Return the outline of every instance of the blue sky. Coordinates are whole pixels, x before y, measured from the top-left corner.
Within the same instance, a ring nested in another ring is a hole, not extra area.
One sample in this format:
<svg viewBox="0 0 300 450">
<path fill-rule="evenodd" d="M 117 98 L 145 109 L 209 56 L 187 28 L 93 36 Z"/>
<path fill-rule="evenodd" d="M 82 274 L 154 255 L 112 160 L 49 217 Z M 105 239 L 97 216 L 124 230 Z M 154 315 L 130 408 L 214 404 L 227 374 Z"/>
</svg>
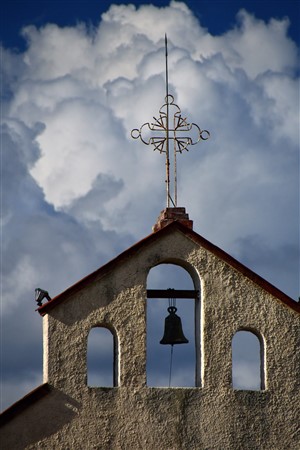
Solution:
<svg viewBox="0 0 300 450">
<path fill-rule="evenodd" d="M 38 2 L 31 0 L 24 1 L 20 0 L 14 0 L 6 3 L 2 13 L 1 38 L 5 46 L 23 48 L 25 43 L 20 34 L 20 29 L 25 25 L 34 25 L 39 27 L 46 23 L 52 22 L 61 26 L 74 25 L 79 21 L 84 21 L 97 26 L 101 13 L 108 9 L 112 2 L 106 0 L 96 1 L 74 1 L 42 0 Z M 207 0 L 189 1 L 185 2 L 201 22 L 203 26 L 208 28 L 212 34 L 221 34 L 235 23 L 235 16 L 242 7 L 253 13 L 257 17 L 267 21 L 270 17 L 279 18 L 286 16 L 291 19 L 289 34 L 293 39 L 299 42 L 300 2 L 296 0 L 275 0 L 271 3 L 258 0 Z M 143 4 L 150 3 L 156 6 L 167 6 L 169 1 L 155 1 L 151 2 L 133 1 L 131 3 L 137 6 Z M 122 4 L 122 1 L 116 1 L 115 4 Z"/>
<path fill-rule="evenodd" d="M 193 2 L 149 2 L 134 2 L 137 8 L 118 2 L 78 2 L 8 2 L 1 15 L 2 65 L 3 76 L 1 121 L 2 125 L 2 268 L 3 282 L 1 303 L 2 325 L 2 391 L 4 408 L 42 382 L 42 320 L 35 311 L 34 289 L 41 286 L 54 296 L 150 233 L 160 211 L 165 207 L 164 162 L 161 157 L 130 137 L 130 131 L 156 116 L 164 98 L 164 33 L 168 32 L 170 91 L 189 120 L 210 131 L 211 139 L 179 158 L 179 205 L 185 206 L 194 224 L 194 230 L 226 251 L 296 300 L 299 292 L 299 2 L 213 1 Z M 179 277 L 175 274 L 168 275 L 168 285 L 161 286 L 166 277 L 162 270 L 151 278 L 152 286 L 171 287 Z M 167 312 L 164 307 L 152 310 L 162 323 Z M 161 377 L 161 355 L 154 364 L 153 373 Z M 190 312 L 181 310 L 182 319 L 188 323 Z"/>
</svg>

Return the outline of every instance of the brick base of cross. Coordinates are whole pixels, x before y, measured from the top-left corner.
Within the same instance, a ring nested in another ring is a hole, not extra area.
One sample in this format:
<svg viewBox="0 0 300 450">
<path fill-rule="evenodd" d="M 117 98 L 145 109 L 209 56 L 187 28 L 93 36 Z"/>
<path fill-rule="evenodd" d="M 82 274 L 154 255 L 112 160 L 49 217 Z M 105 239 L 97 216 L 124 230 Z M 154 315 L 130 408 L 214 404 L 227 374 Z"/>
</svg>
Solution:
<svg viewBox="0 0 300 450">
<path fill-rule="evenodd" d="M 191 229 L 193 229 L 193 221 L 189 220 L 189 216 L 186 212 L 184 207 L 168 207 L 170 208 L 165 208 L 160 214 L 155 224 L 152 228 L 152 232 L 156 232 L 163 228 L 172 222 L 177 221 L 181 223 L 187 227 Z"/>
</svg>

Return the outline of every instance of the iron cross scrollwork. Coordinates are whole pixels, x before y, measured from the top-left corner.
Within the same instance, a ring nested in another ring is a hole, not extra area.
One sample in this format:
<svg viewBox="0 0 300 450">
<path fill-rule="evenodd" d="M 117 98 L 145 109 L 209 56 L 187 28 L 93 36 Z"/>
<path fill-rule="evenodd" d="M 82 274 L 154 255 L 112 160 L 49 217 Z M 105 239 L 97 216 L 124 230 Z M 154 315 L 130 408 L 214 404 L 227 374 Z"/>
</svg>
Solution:
<svg viewBox="0 0 300 450">
<path fill-rule="evenodd" d="M 168 97 L 165 98 L 165 104 L 160 108 L 159 113 L 160 114 L 158 119 L 154 117 L 154 122 L 148 123 L 150 122 L 145 123 L 138 129 L 132 129 L 131 136 L 135 139 L 140 138 L 143 143 L 147 145 L 154 145 L 154 150 L 157 150 L 161 153 L 167 153 L 167 140 L 173 140 L 174 142 L 175 151 L 180 153 L 184 150 L 188 150 L 187 146 L 196 144 L 201 140 L 207 140 L 211 134 L 206 130 L 201 130 L 197 124 L 193 123 L 188 123 L 186 118 L 182 117 L 180 107 L 174 103 L 174 97 L 168 93 Z M 173 121 L 173 128 L 170 128 L 168 121 L 170 108 L 174 108 Z M 197 132 L 192 136 L 182 134 L 190 131 L 194 128 Z M 163 132 L 165 135 L 152 135 L 148 133 L 152 131 L 159 132 Z"/>
<path fill-rule="evenodd" d="M 201 140 L 206 141 L 210 136 L 209 131 L 200 129 L 198 125 L 194 123 L 188 123 L 186 118 L 181 115 L 181 111 L 178 105 L 174 101 L 174 97 L 168 93 L 168 63 L 167 38 L 165 35 L 166 74 L 166 91 L 165 102 L 159 111 L 159 118 L 154 118 L 154 122 L 146 122 L 138 129 L 132 129 L 131 134 L 132 138 L 136 139 L 140 138 L 143 143 L 147 145 L 153 145 L 155 150 L 166 154 L 166 175 L 167 197 L 167 207 L 170 207 L 170 200 L 175 208 L 177 205 L 177 153 L 181 153 L 185 150 L 188 151 L 188 146 L 197 144 Z M 173 141 L 173 182 L 174 198 L 170 195 L 170 141 Z"/>
</svg>

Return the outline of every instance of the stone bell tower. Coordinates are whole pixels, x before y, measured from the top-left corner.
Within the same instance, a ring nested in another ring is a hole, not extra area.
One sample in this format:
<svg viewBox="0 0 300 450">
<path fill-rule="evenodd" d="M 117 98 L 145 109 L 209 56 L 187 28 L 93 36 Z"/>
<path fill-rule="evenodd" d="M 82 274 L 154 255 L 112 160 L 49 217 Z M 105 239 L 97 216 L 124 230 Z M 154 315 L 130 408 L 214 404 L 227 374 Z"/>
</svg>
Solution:
<svg viewBox="0 0 300 450">
<path fill-rule="evenodd" d="M 2 414 L 1 445 L 2 450 L 44 449 L 155 450 L 221 450 L 250 449 L 279 450 L 300 448 L 300 351 L 300 305 L 289 297 L 193 230 L 193 224 L 183 208 L 177 206 L 176 156 L 189 146 L 209 137 L 209 133 L 184 120 L 167 87 L 166 97 L 158 119 L 133 131 L 132 135 L 166 156 L 167 208 L 161 212 L 151 234 L 37 309 L 43 321 L 44 369 L 44 383 L 12 406 Z M 169 296 L 167 292 L 152 292 L 147 285 L 148 271 L 163 264 L 174 264 L 184 269 L 190 276 L 193 286 L 190 291 L 176 290 L 176 298 L 193 298 L 195 303 L 194 315 L 195 383 L 194 387 L 152 387 L 147 384 L 146 306 L 147 298 Z M 260 389 L 235 389 L 232 380 L 232 344 L 234 336 L 244 329 L 257 337 L 260 349 Z M 89 334 L 96 328 L 106 328 L 113 336 L 114 383 L 112 387 L 90 387 L 87 381 L 87 346 Z M 170 171 L 170 141 L 173 145 L 172 171 Z M 189 134 L 194 127 L 199 137 L 194 141 Z"/>
<path fill-rule="evenodd" d="M 136 244 L 53 299 L 40 306 L 38 311 L 43 318 L 44 336 L 44 383 L 2 414 L 1 444 L 3 449 L 45 448 L 154 450 L 153 449 L 222 449 L 230 450 L 234 448 L 298 449 L 300 440 L 299 427 L 300 305 L 178 220 L 174 220 Z M 176 263 L 189 273 L 194 284 L 195 312 L 196 379 L 194 387 L 180 387 L 161 388 L 148 386 L 146 372 L 146 303 L 151 294 L 147 289 L 147 277 L 150 269 L 165 263 Z M 237 390 L 232 386 L 232 339 L 241 330 L 247 330 L 258 338 L 261 351 L 261 386 L 259 390 Z M 87 345 L 89 333 L 96 327 L 104 327 L 112 333 L 114 341 L 114 360 L 115 374 L 113 387 L 89 387 L 87 381 Z"/>
</svg>

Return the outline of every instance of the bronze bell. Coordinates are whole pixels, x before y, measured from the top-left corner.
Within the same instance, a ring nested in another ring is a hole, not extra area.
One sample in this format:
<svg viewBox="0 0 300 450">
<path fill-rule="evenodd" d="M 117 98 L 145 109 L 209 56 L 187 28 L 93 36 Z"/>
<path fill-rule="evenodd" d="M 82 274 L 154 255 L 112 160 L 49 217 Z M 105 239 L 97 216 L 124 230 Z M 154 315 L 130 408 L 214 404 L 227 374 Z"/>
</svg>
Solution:
<svg viewBox="0 0 300 450">
<path fill-rule="evenodd" d="M 177 308 L 175 306 L 171 306 L 167 308 L 170 315 L 165 318 L 165 326 L 163 338 L 160 340 L 160 344 L 167 345 L 184 344 L 190 342 L 186 338 L 183 333 L 181 319 L 180 317 L 176 315 Z"/>
</svg>

